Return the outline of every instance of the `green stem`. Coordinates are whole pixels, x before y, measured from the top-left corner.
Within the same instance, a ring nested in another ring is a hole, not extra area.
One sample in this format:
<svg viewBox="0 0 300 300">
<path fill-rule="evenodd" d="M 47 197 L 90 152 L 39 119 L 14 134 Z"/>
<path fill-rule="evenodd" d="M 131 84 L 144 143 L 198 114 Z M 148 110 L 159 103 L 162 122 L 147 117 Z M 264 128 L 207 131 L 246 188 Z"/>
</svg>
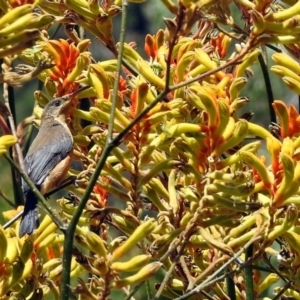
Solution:
<svg viewBox="0 0 300 300">
<path fill-rule="evenodd" d="M 28 124 L 28 129 L 26 137 L 23 148 L 24 157 L 26 155 L 28 151 L 31 144 L 31 141 L 34 127 L 31 123 L 29 126 Z"/>
<path fill-rule="evenodd" d="M 210 285 L 214 284 L 214 283 L 224 279 L 226 276 L 230 276 L 231 272 L 225 274 L 218 277 L 220 273 L 222 273 L 225 269 L 229 267 L 229 265 L 239 258 L 239 257 L 245 250 L 245 248 L 247 248 L 257 240 L 261 237 L 257 235 L 258 236 L 255 236 L 244 245 L 246 246 L 243 247 L 232 257 L 224 264 L 211 275 L 206 278 L 203 282 L 190 291 L 179 297 L 173 300 L 180 300 L 189 299 L 189 297 L 193 295 L 202 291 L 202 290 Z M 234 272 L 237 270 L 233 271 Z"/>
<path fill-rule="evenodd" d="M 169 76 L 166 76 L 166 85 L 164 90 L 158 95 L 156 99 L 141 112 L 128 126 L 113 139 L 108 141 L 98 162 L 95 170 L 86 190 L 76 211 L 65 233 L 65 237 L 63 257 L 63 266 L 61 292 L 61 300 L 68 300 L 69 298 L 70 271 L 72 254 L 73 240 L 74 235 L 77 224 L 92 191 L 94 186 L 95 185 L 108 157 L 112 150 L 120 144 L 128 133 L 151 109 L 164 99 L 169 92 L 185 86 L 215 73 L 223 69 L 236 63 L 246 55 L 251 47 L 249 42 L 240 54 L 226 64 L 215 69 L 202 74 L 192 79 L 171 87 L 169 87 Z M 124 18 L 124 12 L 126 12 L 127 1 L 123 0 L 123 8 L 122 18 Z M 169 50 L 168 60 L 169 62 L 172 51 Z M 119 50 L 118 59 L 122 53 Z M 126 32 L 122 31 L 123 35 Z M 110 136 L 108 133 L 108 140 Z"/>
<path fill-rule="evenodd" d="M 233 58 L 226 63 L 214 69 L 210 70 L 195 77 L 172 86 L 170 86 L 169 91 L 173 91 L 177 89 L 181 88 L 198 81 L 203 79 L 231 66 L 235 65 L 241 61 L 244 57 L 245 55 L 249 53 L 252 47 L 252 45 L 251 47 L 252 41 L 248 41 L 248 42 L 241 52 Z"/>
<path fill-rule="evenodd" d="M 246 295 L 246 300 L 250 300 L 255 299 L 254 287 L 253 278 L 253 270 L 252 265 L 248 265 L 250 266 L 245 267 L 245 277 Z M 253 255 L 253 245 L 250 245 L 246 250 L 246 254 L 245 261 L 248 261 Z"/>
<path fill-rule="evenodd" d="M 31 125 L 28 125 L 28 129 L 27 133 L 26 138 L 23 144 L 23 151 L 24 157 L 25 157 L 28 151 L 31 144 L 31 143 L 33 132 L 34 127 L 33 124 L 29 124 Z M 40 80 L 38 80 L 37 90 L 38 90 L 42 91 L 44 83 Z M 33 108 L 31 116 L 32 115 L 34 114 L 34 108 Z"/>
<path fill-rule="evenodd" d="M 117 101 L 118 93 L 119 82 L 120 74 L 122 66 L 122 61 L 126 30 L 127 12 L 127 5 L 128 7 L 127 1 L 123 1 L 122 10 L 121 30 L 120 34 L 118 58 L 117 62 L 116 77 L 114 81 L 114 84 L 112 96 L 112 100 L 110 113 L 110 117 L 108 127 L 107 143 L 108 143 L 112 140 L 113 136 L 113 132 L 115 116 L 116 105 Z"/>
<path fill-rule="evenodd" d="M 29 177 L 28 176 L 14 161 L 9 155 L 5 154 L 4 155 L 5 157 L 11 165 L 22 177 L 32 191 L 38 199 L 39 201 L 53 220 L 62 231 L 64 231 L 65 224 L 61 221 L 61 219 L 49 206 L 47 201 L 36 187 Z"/>
<path fill-rule="evenodd" d="M 270 79 L 267 66 L 264 59 L 262 54 L 259 54 L 258 58 L 262 72 L 265 84 L 267 94 L 268 102 L 269 109 L 270 119 L 272 123 L 276 123 L 276 115 L 272 105 L 274 99 L 271 82 Z"/>
<path fill-rule="evenodd" d="M 139 289 L 143 284 L 144 286 L 145 280 L 144 282 L 137 284 L 130 292 L 126 297 L 124 300 L 128 300 L 132 299 L 132 297 Z"/>
<path fill-rule="evenodd" d="M 15 97 L 14 96 L 14 88 L 5 84 L 4 85 L 4 90 L 7 89 L 7 92 L 3 91 L 5 92 L 3 93 L 7 95 L 7 100 L 5 95 L 5 98 L 6 104 L 10 114 L 8 117 L 9 124 L 13 135 L 17 138 L 18 138 L 16 132 L 15 126 L 16 122 Z M 22 205 L 23 203 L 23 194 L 21 188 L 21 180 L 20 176 L 16 171 L 12 169 L 12 181 L 14 196 L 14 201 L 16 206 Z M 14 148 L 10 153 L 12 158 L 16 155 L 20 165 L 23 170 L 24 168 L 23 157 L 20 145 L 17 143 L 14 147 Z"/>
<path fill-rule="evenodd" d="M 284 297 L 280 297 L 283 296 L 286 291 L 293 286 L 293 282 L 292 281 L 288 281 L 285 285 L 280 291 L 272 300 L 277 300 L 286 298 Z"/>
<path fill-rule="evenodd" d="M 235 284 L 231 276 L 227 276 L 226 278 L 226 282 L 227 292 L 228 295 L 231 300 L 236 300 L 235 285 Z"/>
<path fill-rule="evenodd" d="M 94 186 L 97 181 L 100 174 L 105 164 L 107 158 L 112 150 L 119 144 L 122 139 L 120 133 L 117 138 L 111 141 L 113 129 L 114 115 L 117 96 L 118 86 L 119 80 L 119 76 L 121 69 L 123 43 L 125 38 L 125 30 L 127 10 L 128 3 L 124 0 L 122 7 L 122 15 L 120 39 L 120 49 L 118 55 L 117 76 L 114 83 L 114 88 L 112 104 L 111 117 L 109 124 L 108 131 L 107 142 L 101 157 L 97 165 L 94 173 L 92 177 L 77 209 L 65 233 L 64 249 L 63 256 L 63 270 L 62 274 L 61 297 L 62 300 L 68 300 L 70 292 L 69 288 L 70 282 L 70 273 L 72 254 L 73 240 L 76 227 L 80 217 L 92 191 Z M 135 123 L 134 123 L 123 130 L 124 135 L 133 127 Z"/>
<path fill-rule="evenodd" d="M 156 294 L 152 299 L 153 300 L 158 300 L 160 297 L 164 289 L 170 278 L 172 273 L 176 266 L 182 254 L 183 254 L 184 248 L 186 246 L 186 242 L 185 240 L 179 250 L 179 251 L 171 265 L 166 273 L 162 282 Z"/>
<path fill-rule="evenodd" d="M 123 139 L 134 126 L 155 106 L 164 99 L 168 92 L 169 91 L 165 90 L 149 105 L 120 133 L 110 142 L 105 147 L 91 179 L 89 183 L 85 193 L 75 213 L 65 234 L 64 250 L 63 257 L 63 270 L 62 275 L 61 298 L 63 300 L 69 300 L 69 293 L 70 272 L 72 253 L 73 239 L 76 226 L 96 182 L 105 164 L 107 158 L 113 149 L 121 143 Z"/>
</svg>

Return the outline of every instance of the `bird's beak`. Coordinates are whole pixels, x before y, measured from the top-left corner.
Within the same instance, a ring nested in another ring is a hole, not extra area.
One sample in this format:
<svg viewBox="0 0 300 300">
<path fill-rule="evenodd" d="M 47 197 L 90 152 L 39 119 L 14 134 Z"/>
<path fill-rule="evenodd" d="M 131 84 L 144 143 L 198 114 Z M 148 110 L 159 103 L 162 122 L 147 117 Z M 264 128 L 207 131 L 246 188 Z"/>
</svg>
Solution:
<svg viewBox="0 0 300 300">
<path fill-rule="evenodd" d="M 82 91 L 86 90 L 87 89 L 91 87 L 89 86 L 85 86 L 81 87 L 72 93 L 67 96 L 70 98 L 72 98 L 77 95 Z"/>
<path fill-rule="evenodd" d="M 64 96 L 63 98 L 66 99 L 62 107 L 61 108 L 60 113 L 65 113 L 70 109 L 72 105 L 72 101 L 71 100 L 82 91 L 87 89 L 90 87 L 88 86 L 83 86 L 72 93 Z"/>
</svg>

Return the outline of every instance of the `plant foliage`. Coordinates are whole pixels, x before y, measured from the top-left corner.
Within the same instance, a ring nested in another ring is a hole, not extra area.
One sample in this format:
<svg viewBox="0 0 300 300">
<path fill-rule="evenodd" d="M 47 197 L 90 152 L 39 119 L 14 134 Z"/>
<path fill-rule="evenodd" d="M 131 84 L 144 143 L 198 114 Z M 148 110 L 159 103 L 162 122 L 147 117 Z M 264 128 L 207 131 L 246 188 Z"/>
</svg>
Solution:
<svg viewBox="0 0 300 300">
<path fill-rule="evenodd" d="M 18 125 L 16 132 L 5 124 L 14 113 L 10 111 L 11 100 L 8 92 L 6 102 L 0 105 L 2 136 L 0 140 L 0 155 L 5 154 L 8 148 L 15 144 L 14 157 L 22 168 L 22 159 L 17 146 L 26 144 L 25 129 L 33 120 L 38 124 L 44 106 L 51 98 L 66 95 L 85 85 L 90 87 L 78 95 L 70 112 L 70 125 L 74 138 L 74 160 L 80 163 L 82 169 L 70 169 L 68 174 L 77 176 L 78 187 L 68 187 L 74 194 L 71 201 L 65 198 L 57 199 L 59 206 L 56 214 L 46 215 L 34 235 L 19 239 L 18 234 L 19 220 L 7 228 L 0 227 L 0 299 L 41 299 L 49 295 L 55 299 L 69 299 L 69 292 L 81 299 L 108 299 L 113 290 L 119 290 L 129 299 L 143 282 L 150 280 L 148 298 L 188 299 L 192 294 L 202 299 L 258 299 L 274 282 L 276 299 L 300 299 L 299 279 L 300 265 L 300 226 L 298 216 L 300 204 L 300 117 L 296 108 L 272 97 L 272 86 L 266 85 L 273 123 L 266 129 L 251 121 L 251 113 L 241 113 L 241 108 L 246 107 L 250 99 L 240 94 L 252 72 L 250 67 L 258 62 L 268 71 L 263 74 L 267 83 L 269 70 L 278 75 L 290 90 L 300 95 L 299 39 L 300 2 L 293 0 L 276 1 L 268 0 L 197 0 L 161 0 L 174 17 L 163 19 L 166 26 L 152 35 L 146 35 L 144 47 L 147 57 L 135 50 L 135 43 L 116 43 L 112 34 L 115 15 L 122 14 L 125 21 L 127 1 L 67 0 L 8 0 L 0 0 L 0 57 L 3 61 L 0 79 L 6 92 L 8 86 L 19 86 L 38 77 L 46 92 L 36 91 L 34 95 L 37 102 L 31 118 Z M 92 40 L 80 37 L 79 30 L 85 30 L 96 38 L 93 43 L 102 43 L 116 58 L 96 62 L 90 50 Z M 50 29 L 59 25 L 65 29 L 66 38 L 58 39 L 49 35 Z M 268 69 L 264 62 L 267 46 L 277 51 L 272 56 L 275 65 Z M 231 12 L 238 7 L 244 25 L 239 27 Z M 2 213 L 7 221 L 21 211 L 20 207 Z M 107 199 L 112 196 L 126 208 L 113 207 Z M 267 146 L 267 157 L 258 155 L 263 143 Z M 89 99 L 88 110 L 82 108 L 80 99 Z M 25 63 L 11 68 L 17 57 Z M 160 270 L 164 281 L 158 282 L 156 275 Z M 278 251 L 272 248 L 274 242 L 282 248 Z M 270 256 L 278 260 L 273 267 Z M 123 63 L 120 71 L 117 58 Z M 78 279 L 70 285 L 70 279 Z M 278 284 L 281 278 L 285 286 Z"/>
</svg>

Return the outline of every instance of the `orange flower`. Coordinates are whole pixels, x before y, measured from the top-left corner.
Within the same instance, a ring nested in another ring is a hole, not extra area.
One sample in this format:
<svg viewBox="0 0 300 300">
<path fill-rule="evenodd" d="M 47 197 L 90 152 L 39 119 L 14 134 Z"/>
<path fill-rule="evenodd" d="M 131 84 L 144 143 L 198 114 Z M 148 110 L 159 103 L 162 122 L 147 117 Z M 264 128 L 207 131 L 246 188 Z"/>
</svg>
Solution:
<svg viewBox="0 0 300 300">
<path fill-rule="evenodd" d="M 93 189 L 93 190 L 96 195 L 98 202 L 99 203 L 101 207 L 106 207 L 108 199 L 108 191 L 98 185 L 95 185 Z M 111 181 L 108 178 L 102 177 L 102 180 L 105 182 L 109 183 Z"/>
<path fill-rule="evenodd" d="M 148 34 L 147 33 L 145 40 L 145 44 L 144 48 L 146 53 L 153 59 L 157 58 L 156 57 L 157 51 L 157 46 L 155 41 L 155 37 Z"/>
<path fill-rule="evenodd" d="M 10 0 L 9 3 L 11 6 L 13 8 L 21 6 L 25 4 L 33 4 L 34 2 L 34 0 Z"/>
<path fill-rule="evenodd" d="M 144 48 L 146 53 L 150 56 L 152 60 L 156 60 L 158 52 L 158 50 L 162 45 L 163 47 L 164 39 L 164 32 L 163 30 L 159 30 L 156 35 L 150 36 L 152 35 L 147 34 L 145 38 L 145 44 Z"/>
<path fill-rule="evenodd" d="M 131 100 L 131 109 L 133 117 L 137 116 L 136 115 L 137 101 L 138 94 L 137 96 L 138 92 L 137 89 L 133 89 L 133 91 L 132 91 L 130 96 Z"/>
<path fill-rule="evenodd" d="M 43 50 L 47 52 L 55 64 L 53 68 L 46 70 L 47 75 L 49 76 L 51 80 L 57 83 L 57 96 L 72 92 L 74 89 L 74 83 L 77 87 L 78 84 L 74 82 L 81 74 L 82 70 L 88 66 L 88 62 L 89 58 L 88 55 L 83 55 L 76 45 L 73 43 L 69 43 L 65 40 L 62 39 L 58 40 L 51 40 L 43 45 Z M 89 43 L 86 43 L 84 49 L 88 47 Z"/>
<path fill-rule="evenodd" d="M 296 108 L 292 105 L 291 104 L 288 108 L 286 105 L 283 101 L 277 100 L 276 99 L 272 105 L 279 120 L 279 121 L 281 128 L 281 136 L 282 138 L 289 137 L 298 136 L 300 132 L 300 117 L 298 112 Z"/>
<path fill-rule="evenodd" d="M 127 91 L 127 84 L 126 79 L 123 78 L 125 77 L 120 76 L 119 83 L 119 88 L 118 90 L 122 92 Z"/>
<path fill-rule="evenodd" d="M 224 59 L 227 53 L 228 48 L 231 41 L 231 38 L 221 32 L 222 33 L 219 33 L 217 37 L 212 38 L 210 41 L 210 43 L 215 49 L 218 53 L 220 58 L 223 59 Z"/>
</svg>

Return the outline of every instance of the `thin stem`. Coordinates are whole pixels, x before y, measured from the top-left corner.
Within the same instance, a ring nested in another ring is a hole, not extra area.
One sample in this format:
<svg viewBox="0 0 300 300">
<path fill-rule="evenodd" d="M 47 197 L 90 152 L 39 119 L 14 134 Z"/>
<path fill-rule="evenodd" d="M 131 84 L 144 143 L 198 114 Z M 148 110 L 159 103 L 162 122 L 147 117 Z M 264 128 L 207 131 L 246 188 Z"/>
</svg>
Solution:
<svg viewBox="0 0 300 300">
<path fill-rule="evenodd" d="M 127 296 L 124 300 L 131 300 L 133 295 L 134 295 L 145 282 L 143 282 L 139 284 L 134 287 Z"/>
<path fill-rule="evenodd" d="M 15 110 L 14 91 L 12 87 L 9 87 L 7 83 L 3 83 L 3 94 L 4 100 L 7 110 L 9 114 L 7 118 L 8 118 L 9 125 L 12 133 L 12 135 L 16 137 L 17 141 L 13 149 L 12 156 L 15 161 L 17 156 L 18 163 L 23 171 L 25 170 L 23 156 L 16 130 L 15 123 Z M 22 198 L 23 200 L 23 193 L 21 189 L 21 182 L 19 174 L 12 169 L 12 180 L 14 195 L 14 201 L 16 206 L 23 204 Z M 4 69 L 3 71 L 5 71 L 5 67 Z"/>
<path fill-rule="evenodd" d="M 226 35 L 231 38 L 237 40 L 241 42 L 242 42 L 245 40 L 241 37 L 243 36 L 238 37 L 233 34 L 232 34 L 228 32 L 220 26 L 221 25 L 216 24 L 216 27 L 218 30 Z"/>
<path fill-rule="evenodd" d="M 23 151 L 25 157 L 29 149 L 31 142 L 33 131 L 34 127 L 32 123 L 29 126 L 28 124 L 28 129 L 25 141 L 23 144 Z M 43 82 L 40 80 L 38 80 L 37 89 L 38 90 L 42 91 L 43 87 Z M 31 115 L 33 116 L 34 112 L 34 110 L 33 110 Z"/>
<path fill-rule="evenodd" d="M 188 282 L 188 283 L 193 282 L 194 282 L 194 278 L 192 276 L 186 263 L 185 258 L 184 256 L 181 256 L 179 260 L 180 260 L 181 267 Z"/>
<path fill-rule="evenodd" d="M 285 285 L 281 290 L 272 300 L 277 300 L 282 299 L 281 296 L 283 296 L 283 295 L 287 290 L 288 289 L 293 285 L 293 282 L 292 281 L 288 281 Z"/>
<path fill-rule="evenodd" d="M 28 129 L 25 141 L 23 143 L 23 151 L 25 157 L 28 151 L 30 146 L 33 133 L 34 125 L 33 127 L 32 121 L 30 125 L 28 125 Z M 43 87 L 43 82 L 40 80 L 38 80 L 37 89 L 38 90 L 42 91 Z M 31 115 L 33 116 L 34 114 L 34 108 Z"/>
<path fill-rule="evenodd" d="M 20 212 L 12 218 L 2 226 L 4 228 L 2 229 L 6 229 L 8 228 L 13 224 L 20 218 L 21 218 L 24 212 L 24 210 L 23 210 Z"/>
<path fill-rule="evenodd" d="M 211 70 L 196 77 L 179 84 L 169 87 L 169 76 L 170 72 L 166 72 L 166 85 L 164 90 L 158 95 L 156 99 L 141 112 L 128 126 L 106 145 L 98 162 L 94 172 L 78 207 L 65 233 L 65 237 L 63 259 L 62 286 L 61 284 L 61 300 L 68 300 L 69 298 L 70 271 L 72 254 L 71 250 L 73 245 L 73 239 L 76 226 L 92 191 L 105 164 L 107 158 L 113 149 L 119 145 L 123 140 L 123 139 L 136 124 L 154 107 L 161 101 L 162 101 L 169 92 L 185 86 L 189 84 L 211 75 L 228 67 L 236 63 L 246 55 L 251 48 L 251 42 L 250 40 L 241 53 L 227 63 L 213 70 Z M 167 61 L 171 61 L 171 51 L 169 50 L 168 58 Z M 175 46 L 170 44 L 171 49 Z M 122 6 L 126 5 L 124 0 Z M 179 250 L 184 249 L 181 246 Z M 177 261 L 180 259 L 177 255 Z"/>
<path fill-rule="evenodd" d="M 246 295 L 246 299 L 248 300 L 255 299 L 254 292 L 253 274 L 253 270 L 252 265 L 249 265 L 245 267 L 245 277 Z M 246 256 L 245 261 L 249 260 L 253 255 L 253 245 L 251 245 L 247 248 L 246 249 Z"/>
<path fill-rule="evenodd" d="M 200 80 L 217 72 L 223 69 L 235 64 L 241 60 L 249 51 L 251 47 L 253 41 L 250 40 L 240 53 L 230 61 L 227 63 L 213 70 L 211 70 L 200 75 L 196 77 L 181 83 L 170 87 L 166 84 L 166 88 L 165 91 L 167 94 L 167 91 L 172 91 L 177 89 L 188 85 L 196 81 Z M 176 263 L 177 263 L 180 257 L 180 256 L 177 255 L 173 263 L 166 274 L 164 279 L 161 285 L 154 298 L 152 299 L 158 299 L 162 292 L 165 285 L 169 279 L 171 275 Z M 179 253 L 182 253 L 184 246 L 185 242 L 180 245 Z M 169 55 L 167 60 L 170 64 L 170 57 L 171 53 L 169 51 Z M 166 83 L 168 83 L 168 78 L 166 75 Z"/>
<path fill-rule="evenodd" d="M 221 281 L 230 276 L 234 275 L 234 274 L 239 272 L 240 271 L 240 267 L 239 267 L 235 269 L 230 271 L 231 272 L 227 272 L 219 276 L 214 278 L 209 282 L 203 285 L 200 291 L 196 291 L 196 293 L 202 293 L 204 288 L 208 288 L 207 287 Z M 174 299 L 176 300 L 180 299 L 178 298 Z"/>
<path fill-rule="evenodd" d="M 282 53 L 282 50 L 275 46 L 270 44 L 266 44 L 267 47 L 275 51 L 275 52 Z"/>
<path fill-rule="evenodd" d="M 33 136 L 33 131 L 34 127 L 33 124 L 30 124 L 28 127 L 28 129 L 25 141 L 23 145 L 23 149 L 24 155 L 26 155 L 28 151 L 31 144 L 32 134 Z"/>
<path fill-rule="evenodd" d="M 271 273 L 273 273 L 277 274 L 279 278 L 281 278 L 284 282 L 288 282 L 289 280 L 283 275 L 271 264 L 269 260 L 266 256 L 265 254 L 264 256 L 264 261 L 269 267 L 269 269 L 267 271 L 263 270 L 263 271 Z M 259 268 L 258 267 L 258 266 L 254 266 L 253 269 Z M 262 268 L 261 266 L 260 268 Z"/>
<path fill-rule="evenodd" d="M 199 285 L 193 289 L 189 292 L 175 299 L 176 300 L 182 300 L 187 299 L 191 296 L 199 292 L 203 289 L 219 280 L 218 275 L 222 272 L 241 255 L 245 248 L 249 247 L 249 246 L 261 237 L 257 236 L 254 236 L 251 240 L 246 243 L 244 247 L 243 247 L 232 257 L 217 270 Z M 225 275 L 227 276 L 223 275 L 222 278 L 228 276 L 228 274 Z"/>
<path fill-rule="evenodd" d="M 168 281 L 180 258 L 183 253 L 185 246 L 187 241 L 186 240 L 183 244 L 183 245 L 179 250 L 179 251 L 171 265 L 168 270 L 165 276 L 164 275 L 164 279 L 159 288 L 156 294 L 152 300 L 158 300 L 164 289 L 166 284 L 168 283 Z"/>
<path fill-rule="evenodd" d="M 199 75 L 191 79 L 184 81 L 183 82 L 176 85 L 172 86 L 169 87 L 169 91 L 173 91 L 180 88 L 184 87 L 195 82 L 203 79 L 216 73 L 217 72 L 236 64 L 250 51 L 252 47 L 253 41 L 249 40 L 248 42 L 241 52 L 233 58 L 223 65 Z"/>
<path fill-rule="evenodd" d="M 68 300 L 70 292 L 69 288 L 70 280 L 70 272 L 72 255 L 73 239 L 76 227 L 83 210 L 85 206 L 103 168 L 105 164 L 107 158 L 112 150 L 119 144 L 122 139 L 122 135 L 120 133 L 117 138 L 111 141 L 113 125 L 113 118 L 110 122 L 109 127 L 109 132 L 107 138 L 107 142 L 101 157 L 100 158 L 93 175 L 90 181 L 78 207 L 65 233 L 64 249 L 63 256 L 63 269 L 62 274 L 61 297 L 62 300 Z M 118 54 L 117 77 L 115 80 L 115 85 L 118 84 L 118 80 L 121 68 L 122 52 L 120 47 L 120 50 Z M 121 24 L 125 27 L 126 16 L 128 3 L 124 0 L 122 7 L 122 19 Z M 121 47 L 124 42 L 125 37 L 121 35 L 125 35 L 125 29 L 121 27 L 121 32 L 120 41 L 123 41 L 120 46 Z M 125 135 L 135 124 L 129 124 L 131 125 L 124 129 L 123 134 Z M 115 108 L 112 108 L 113 112 L 114 112 Z"/>
<path fill-rule="evenodd" d="M 25 172 L 15 163 L 13 159 L 11 159 L 9 155 L 5 154 L 4 155 L 5 157 L 11 165 L 22 177 L 29 187 L 30 189 L 35 195 L 41 203 L 47 212 L 51 217 L 57 226 L 63 231 L 64 231 L 65 224 L 61 221 L 61 219 L 49 206 L 47 201 L 34 184 Z"/>
<path fill-rule="evenodd" d="M 270 119 L 272 123 L 276 123 L 276 115 L 272 105 L 274 100 L 274 99 L 271 82 L 270 79 L 267 66 L 264 59 L 262 54 L 259 54 L 258 58 L 262 72 L 265 84 L 266 91 L 267 93 L 268 103 L 269 109 Z"/>
<path fill-rule="evenodd" d="M 86 189 L 86 191 L 81 200 L 68 227 L 65 232 L 65 236 L 63 258 L 62 284 L 61 289 L 61 300 L 68 300 L 69 298 L 70 271 L 72 254 L 73 240 L 74 235 L 77 224 L 92 191 L 94 186 L 97 181 L 100 174 L 105 164 L 107 158 L 112 150 L 115 146 L 111 142 L 105 148 L 92 176 L 90 181 Z"/>
<path fill-rule="evenodd" d="M 122 12 L 121 29 L 120 33 L 119 46 L 118 58 L 117 62 L 116 77 L 114 81 L 114 84 L 112 96 L 112 100 L 110 113 L 110 117 L 108 127 L 108 132 L 107 141 L 108 143 L 112 140 L 113 136 L 113 132 L 115 116 L 116 105 L 117 101 L 118 93 L 119 82 L 120 74 L 122 66 L 122 61 L 126 30 L 127 12 L 127 8 L 128 4 L 127 1 L 123 1 Z"/>
<path fill-rule="evenodd" d="M 208 300 L 214 300 L 217 299 L 213 297 L 209 295 L 210 294 L 204 291 L 201 291 L 201 294 L 205 296 Z"/>
<path fill-rule="evenodd" d="M 113 144 L 113 148 L 111 150 L 117 146 L 122 142 L 124 138 L 135 125 L 140 122 L 149 111 L 156 106 L 159 102 L 163 101 L 168 92 L 169 91 L 164 90 L 161 94 L 158 95 L 156 99 L 152 102 L 144 109 L 142 111 L 135 119 L 133 119 L 131 123 L 111 141 L 111 144 Z"/>
<path fill-rule="evenodd" d="M 231 300 L 236 300 L 235 284 L 231 276 L 227 276 L 226 278 L 226 282 L 227 292 L 228 295 Z"/>
<path fill-rule="evenodd" d="M 13 208 L 15 208 L 15 203 L 13 203 L 13 201 L 8 198 L 2 191 L 1 189 L 0 192 L 0 197 L 1 197 Z"/>
<path fill-rule="evenodd" d="M 151 299 L 152 298 L 152 294 L 151 289 L 150 282 L 148 279 L 146 282 L 147 297 L 149 299 Z"/>
<path fill-rule="evenodd" d="M 72 178 L 75 176 L 71 176 L 71 177 L 65 179 L 61 186 L 60 187 L 53 190 L 49 192 L 44 195 L 44 198 L 46 198 L 50 196 L 60 190 L 68 186 L 74 182 L 76 178 Z M 7 229 L 9 227 L 19 219 L 23 215 L 24 211 L 25 210 L 22 210 L 15 216 L 3 225 L 3 229 Z"/>
<path fill-rule="evenodd" d="M 54 39 L 57 34 L 58 33 L 60 29 L 62 24 L 59 23 L 55 29 L 55 30 L 50 38 L 50 40 Z"/>
<path fill-rule="evenodd" d="M 122 58 L 122 63 L 126 68 L 127 69 L 133 74 L 131 75 L 138 76 L 139 74 L 140 73 L 136 70 L 137 69 L 133 67 L 126 59 Z"/>
</svg>

